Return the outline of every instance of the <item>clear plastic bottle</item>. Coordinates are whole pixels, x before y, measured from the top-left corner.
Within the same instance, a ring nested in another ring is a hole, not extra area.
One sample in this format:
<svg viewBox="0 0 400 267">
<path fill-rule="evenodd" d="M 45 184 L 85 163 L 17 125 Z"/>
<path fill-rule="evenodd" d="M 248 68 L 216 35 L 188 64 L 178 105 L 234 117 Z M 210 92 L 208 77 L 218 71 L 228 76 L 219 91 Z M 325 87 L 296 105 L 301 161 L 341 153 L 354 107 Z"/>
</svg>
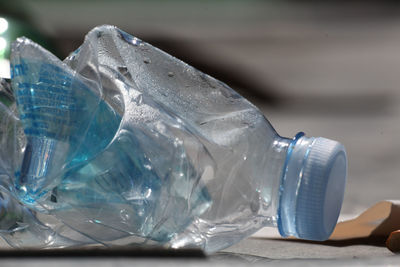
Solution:
<svg viewBox="0 0 400 267">
<path fill-rule="evenodd" d="M 346 154 L 343 146 L 337 142 L 322 138 L 307 137 L 300 133 L 293 139 L 280 137 L 257 108 L 226 85 L 150 45 L 112 26 L 102 26 L 94 29 L 87 35 L 83 44 L 62 63 L 42 48 L 27 39 L 19 39 L 14 43 L 12 52 L 13 86 L 28 143 L 33 133 L 27 129 L 35 126 L 31 117 L 23 117 L 24 111 L 34 109 L 49 129 L 59 129 L 63 123 L 56 124 L 52 118 L 61 111 L 74 130 L 67 129 L 56 135 L 48 135 L 46 130 L 32 136 L 43 140 L 29 150 L 25 148 L 22 162 L 13 178 L 17 194 L 25 204 L 41 212 L 47 212 L 73 229 L 103 244 L 135 243 L 140 244 L 163 244 L 174 248 L 196 246 L 211 252 L 230 246 L 265 226 L 277 226 L 282 235 L 314 240 L 326 240 L 335 227 L 343 198 L 347 165 Z M 49 112 L 36 99 L 35 90 L 40 84 L 41 68 L 58 69 L 52 76 L 51 91 L 56 97 L 60 87 L 70 95 L 68 104 L 52 104 L 53 113 Z M 35 175 L 35 170 L 45 167 L 55 171 Z M 18 90 L 25 90 L 22 96 L 27 100 L 19 101 Z M 70 83 L 66 85 L 58 81 L 65 81 L 65 76 Z"/>
</svg>

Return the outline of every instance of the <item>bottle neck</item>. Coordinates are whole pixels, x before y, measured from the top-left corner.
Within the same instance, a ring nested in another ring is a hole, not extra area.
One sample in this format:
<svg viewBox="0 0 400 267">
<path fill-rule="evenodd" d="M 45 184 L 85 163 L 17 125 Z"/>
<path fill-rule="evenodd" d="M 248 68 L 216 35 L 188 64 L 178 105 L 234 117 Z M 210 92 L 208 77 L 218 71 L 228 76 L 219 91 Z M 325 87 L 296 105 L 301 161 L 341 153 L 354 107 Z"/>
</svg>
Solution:
<svg viewBox="0 0 400 267">
<path fill-rule="evenodd" d="M 280 233 L 284 236 L 295 235 L 296 231 L 295 226 L 294 217 L 296 206 L 296 199 L 301 181 L 304 163 L 307 158 L 309 152 L 309 148 L 314 138 L 309 138 L 305 137 L 303 132 L 299 132 L 290 142 L 286 152 L 285 160 L 282 166 L 282 172 L 280 176 L 279 195 L 277 200 L 278 204 L 277 213 L 277 223 Z M 294 154 L 300 154 L 305 157 L 294 160 L 292 156 Z M 298 145 L 300 138 L 304 144 L 302 145 Z"/>
<path fill-rule="evenodd" d="M 264 183 L 261 188 L 261 195 L 263 199 L 264 206 L 260 211 L 261 215 L 267 220 L 264 223 L 265 226 L 277 226 L 277 214 L 279 205 L 281 180 L 284 173 L 284 168 L 287 157 L 288 151 L 293 139 L 281 137 L 277 134 L 270 146 L 269 151 L 264 154 L 268 157 L 263 161 L 265 162 L 264 171 L 264 175 L 261 183 Z"/>
</svg>

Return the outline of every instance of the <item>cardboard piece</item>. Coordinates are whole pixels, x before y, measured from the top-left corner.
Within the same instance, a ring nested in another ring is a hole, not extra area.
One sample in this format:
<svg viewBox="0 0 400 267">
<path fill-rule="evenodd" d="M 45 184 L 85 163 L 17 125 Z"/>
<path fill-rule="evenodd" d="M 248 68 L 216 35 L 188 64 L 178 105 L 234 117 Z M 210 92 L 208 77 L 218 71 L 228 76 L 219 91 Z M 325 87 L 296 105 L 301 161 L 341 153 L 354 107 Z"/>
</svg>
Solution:
<svg viewBox="0 0 400 267">
<path fill-rule="evenodd" d="M 329 240 L 339 240 L 360 238 L 373 237 L 383 237 L 387 238 L 390 234 L 392 232 L 400 229 L 400 201 L 397 200 L 393 201 L 383 201 L 376 204 L 354 219 L 338 223 L 334 231 Z"/>
<path fill-rule="evenodd" d="M 322 242 L 300 240 L 293 238 L 284 239 L 299 242 L 306 242 L 337 246 L 345 246 L 359 244 L 364 244 L 384 246 L 386 240 L 386 246 L 393 252 L 400 252 L 400 200 L 392 200 L 388 201 L 381 201 L 365 211 L 355 218 L 338 223 L 329 240 Z M 276 229 L 272 228 L 263 228 L 251 237 L 256 238 L 282 239 Z"/>
</svg>

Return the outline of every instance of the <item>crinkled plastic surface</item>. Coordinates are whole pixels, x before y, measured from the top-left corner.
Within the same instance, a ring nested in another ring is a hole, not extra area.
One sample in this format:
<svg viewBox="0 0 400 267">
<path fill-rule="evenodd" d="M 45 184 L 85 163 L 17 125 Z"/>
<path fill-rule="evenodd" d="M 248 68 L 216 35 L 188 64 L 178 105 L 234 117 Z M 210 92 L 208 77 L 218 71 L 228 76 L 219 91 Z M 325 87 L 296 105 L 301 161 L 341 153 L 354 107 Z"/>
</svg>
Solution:
<svg viewBox="0 0 400 267">
<path fill-rule="evenodd" d="M 40 46 L 25 38 L 18 38 L 12 45 L 12 96 L 6 82 L 2 83 L 2 92 L 7 92 L 8 101 L 0 102 L 1 120 L 1 159 L 2 197 L 5 209 L 12 210 L 18 206 L 18 216 L 13 219 L 15 224 L 25 224 L 25 228 L 8 228 L 1 223 L 0 235 L 13 246 L 61 247 L 88 244 L 117 245 L 123 244 L 162 245 L 176 248 L 194 246 L 213 252 L 233 244 L 264 226 L 275 222 L 276 202 L 282 163 L 286 155 L 287 142 L 277 143 L 277 134 L 257 108 L 224 84 L 150 45 L 112 26 L 100 26 L 89 32 L 81 46 L 62 62 Z"/>
</svg>

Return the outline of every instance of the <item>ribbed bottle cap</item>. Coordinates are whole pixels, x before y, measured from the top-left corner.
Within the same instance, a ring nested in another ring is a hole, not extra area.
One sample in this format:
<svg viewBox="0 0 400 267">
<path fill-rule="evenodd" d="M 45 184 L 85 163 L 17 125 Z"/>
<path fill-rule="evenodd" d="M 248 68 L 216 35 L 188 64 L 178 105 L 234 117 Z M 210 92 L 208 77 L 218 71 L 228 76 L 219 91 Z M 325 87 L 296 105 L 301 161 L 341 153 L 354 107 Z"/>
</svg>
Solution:
<svg viewBox="0 0 400 267">
<path fill-rule="evenodd" d="M 279 226 L 280 231 L 283 236 L 292 235 L 303 239 L 312 240 L 325 240 L 329 238 L 336 224 L 340 211 L 343 200 L 345 183 L 347 174 L 347 161 L 345 149 L 341 144 L 335 141 L 319 137 L 317 138 L 311 138 L 301 137 L 294 146 L 287 164 L 283 181 L 280 201 Z"/>
</svg>

